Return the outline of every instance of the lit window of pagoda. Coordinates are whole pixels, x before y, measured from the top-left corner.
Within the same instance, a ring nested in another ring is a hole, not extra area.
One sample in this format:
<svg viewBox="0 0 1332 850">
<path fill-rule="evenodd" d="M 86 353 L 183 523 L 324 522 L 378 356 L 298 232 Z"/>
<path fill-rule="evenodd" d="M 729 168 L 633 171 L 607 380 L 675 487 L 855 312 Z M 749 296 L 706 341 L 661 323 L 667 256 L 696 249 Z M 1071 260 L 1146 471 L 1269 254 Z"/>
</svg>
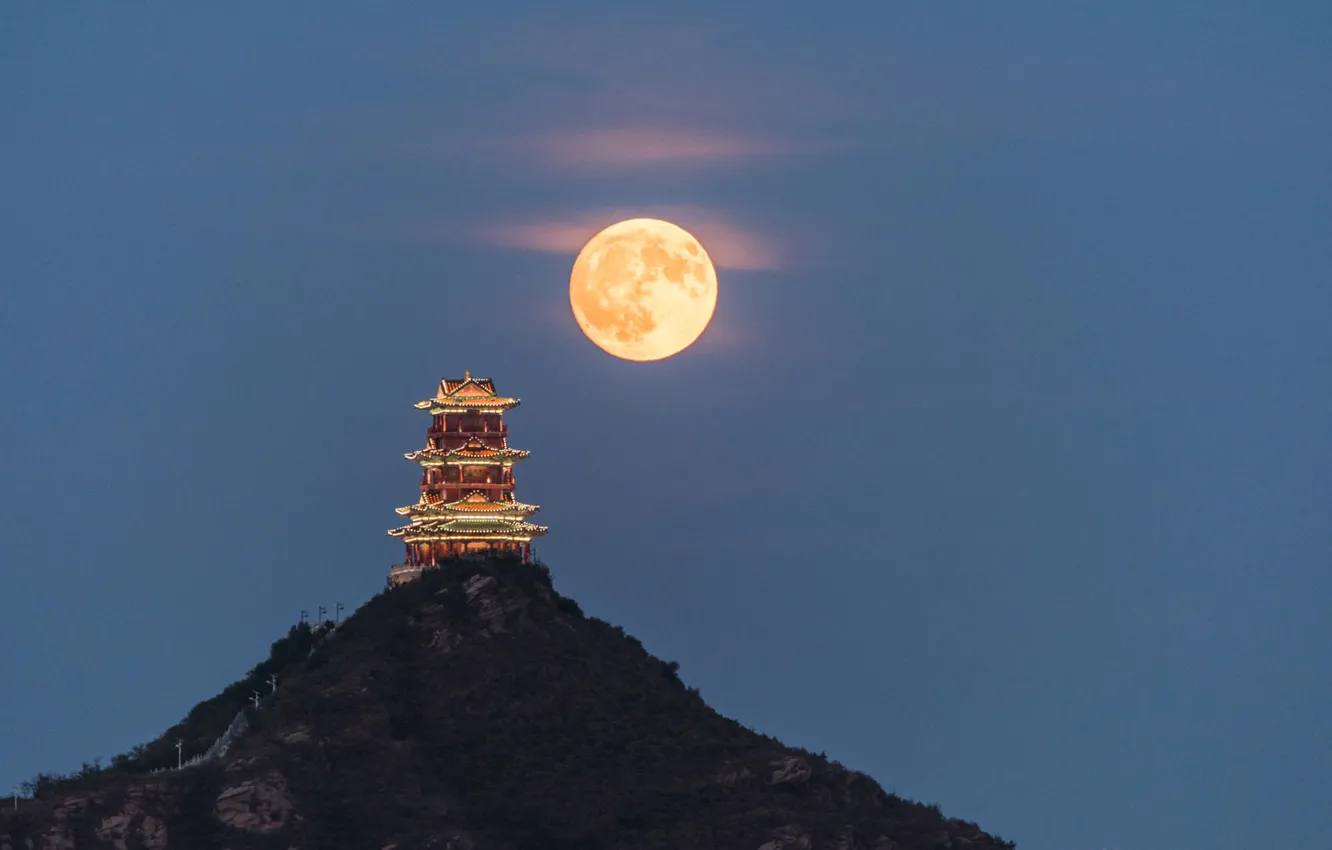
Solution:
<svg viewBox="0 0 1332 850">
<path fill-rule="evenodd" d="M 520 556 L 526 563 L 532 559 L 531 540 L 546 533 L 547 528 L 524 521 L 539 508 L 515 500 L 513 466 L 530 453 L 509 448 L 503 414 L 521 403 L 518 399 L 498 396 L 491 379 L 474 378 L 467 371 L 462 379 L 442 379 L 435 397 L 415 404 L 432 415 L 424 449 L 404 455 L 422 467 L 421 494 L 417 504 L 396 509 L 398 514 L 410 518 L 410 524 L 387 532 L 405 543 L 406 560 L 390 569 L 390 582 L 396 584 L 416 578 L 421 571 L 450 558 L 485 552 L 499 552 Z"/>
</svg>

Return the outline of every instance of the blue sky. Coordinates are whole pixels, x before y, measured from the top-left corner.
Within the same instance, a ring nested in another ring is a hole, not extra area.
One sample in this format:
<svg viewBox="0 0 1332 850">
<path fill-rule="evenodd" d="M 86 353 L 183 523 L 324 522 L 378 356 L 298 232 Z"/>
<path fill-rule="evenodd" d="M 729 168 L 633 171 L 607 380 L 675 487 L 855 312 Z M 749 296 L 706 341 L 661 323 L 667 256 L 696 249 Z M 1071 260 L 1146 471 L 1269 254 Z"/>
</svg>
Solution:
<svg viewBox="0 0 1332 850">
<path fill-rule="evenodd" d="M 517 491 L 552 529 L 539 548 L 564 593 L 640 637 L 723 712 L 1038 850 L 1221 850 L 1320 845 L 1332 829 L 1332 577 L 1332 392 L 1332 99 L 1332 15 L 1323 3 L 681 4 L 657 13 L 627 4 L 354 4 L 8 4 L 0 15 L 0 441 L 9 449 L 0 472 L 0 784 L 147 741 L 251 666 L 304 609 L 366 600 L 401 555 L 392 508 L 415 500 L 416 472 L 400 455 L 422 445 L 426 419 L 410 405 L 467 368 L 524 401 L 509 418 L 512 445 L 530 450 Z M 597 227 L 631 215 L 663 215 L 696 233 L 721 266 L 717 315 L 696 345 L 668 361 L 638 365 L 609 358 L 580 335 L 566 301 L 572 256 Z"/>
</svg>

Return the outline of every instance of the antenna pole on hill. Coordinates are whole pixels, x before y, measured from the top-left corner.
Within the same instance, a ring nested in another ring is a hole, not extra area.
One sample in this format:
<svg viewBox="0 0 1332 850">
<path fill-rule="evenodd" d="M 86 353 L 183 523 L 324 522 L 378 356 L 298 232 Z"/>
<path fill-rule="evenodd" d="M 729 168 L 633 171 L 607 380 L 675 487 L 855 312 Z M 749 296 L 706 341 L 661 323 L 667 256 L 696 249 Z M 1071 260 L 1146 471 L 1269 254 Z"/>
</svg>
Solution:
<svg viewBox="0 0 1332 850">
<path fill-rule="evenodd" d="M 260 698 L 260 693 L 257 691 L 253 691 L 252 694 L 251 700 L 256 710 L 259 708 Z"/>
<path fill-rule="evenodd" d="M 300 613 L 300 623 L 305 624 L 308 619 L 308 610 L 302 609 Z"/>
<path fill-rule="evenodd" d="M 275 692 L 277 685 L 277 679 L 276 675 L 269 675 L 268 682 L 271 687 L 271 692 Z"/>
<path fill-rule="evenodd" d="M 318 607 L 318 623 L 322 625 L 325 620 L 327 609 L 326 607 L 322 605 Z"/>
<path fill-rule="evenodd" d="M 341 619 L 341 613 L 345 606 L 339 602 L 335 606 L 336 610 L 335 617 L 335 622 L 340 623 Z"/>
<path fill-rule="evenodd" d="M 177 768 L 178 770 L 182 767 L 183 761 L 183 739 L 178 738 L 176 744 L 176 748 L 178 752 L 178 764 Z"/>
</svg>

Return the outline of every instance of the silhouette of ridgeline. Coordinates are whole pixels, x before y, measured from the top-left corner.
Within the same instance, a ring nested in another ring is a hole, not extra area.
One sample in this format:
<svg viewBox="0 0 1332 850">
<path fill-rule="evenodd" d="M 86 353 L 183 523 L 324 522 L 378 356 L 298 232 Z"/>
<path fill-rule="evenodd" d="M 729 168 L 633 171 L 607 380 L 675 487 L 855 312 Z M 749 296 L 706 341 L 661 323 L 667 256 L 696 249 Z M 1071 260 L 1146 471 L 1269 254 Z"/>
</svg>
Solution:
<svg viewBox="0 0 1332 850">
<path fill-rule="evenodd" d="M 886 793 L 868 776 L 758 733 L 719 715 L 677 677 L 677 666 L 652 656 L 622 629 L 583 615 L 575 602 L 554 592 L 544 565 L 492 559 L 451 562 L 376 596 L 317 645 L 298 669 L 288 666 L 282 686 L 227 739 L 225 751 L 182 771 L 136 772 L 122 763 L 74 789 L 62 788 L 0 815 L 0 849 L 104 847 L 194 850 L 277 850 L 291 847 L 360 850 L 626 850 L 632 848 L 907 850 L 986 850 L 1015 847 L 968 822 L 944 817 L 939 810 Z"/>
</svg>

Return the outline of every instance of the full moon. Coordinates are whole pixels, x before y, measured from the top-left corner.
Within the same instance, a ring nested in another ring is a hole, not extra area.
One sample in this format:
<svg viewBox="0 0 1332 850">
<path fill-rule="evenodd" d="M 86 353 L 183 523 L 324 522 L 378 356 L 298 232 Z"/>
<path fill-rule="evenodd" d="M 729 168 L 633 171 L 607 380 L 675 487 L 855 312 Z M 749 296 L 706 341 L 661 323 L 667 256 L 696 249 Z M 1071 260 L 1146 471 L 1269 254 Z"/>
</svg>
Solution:
<svg viewBox="0 0 1332 850">
<path fill-rule="evenodd" d="M 618 222 L 599 232 L 583 247 L 574 262 L 570 283 L 570 301 L 577 323 L 592 342 L 614 356 L 633 361 L 653 361 L 670 357 L 688 347 L 701 335 L 713 315 L 717 297 L 717 276 L 710 257 L 695 237 L 672 223 L 648 217 Z"/>
</svg>

